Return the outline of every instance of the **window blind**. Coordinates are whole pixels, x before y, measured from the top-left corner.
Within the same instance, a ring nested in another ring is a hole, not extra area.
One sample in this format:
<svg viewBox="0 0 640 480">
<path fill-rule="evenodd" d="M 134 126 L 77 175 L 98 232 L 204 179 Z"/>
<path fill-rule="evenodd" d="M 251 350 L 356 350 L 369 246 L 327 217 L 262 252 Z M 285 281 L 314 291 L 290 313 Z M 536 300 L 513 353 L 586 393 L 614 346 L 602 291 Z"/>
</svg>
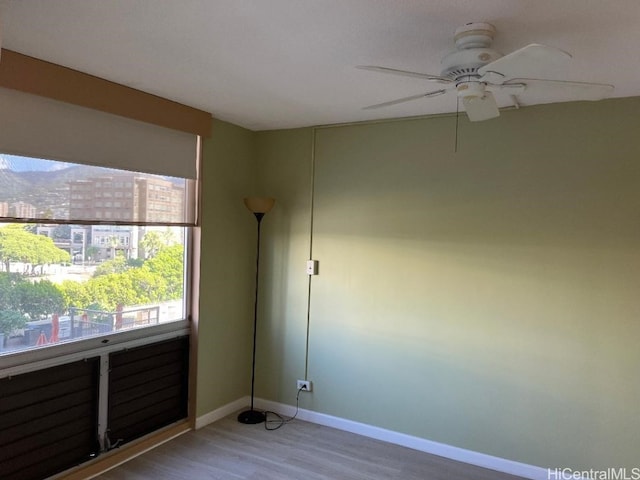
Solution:
<svg viewBox="0 0 640 480">
<path fill-rule="evenodd" d="M 166 128 L 104 112 L 6 88 L 0 88 L 0 153 L 127 170 L 190 179 L 196 179 L 199 139 L 197 135 Z"/>
</svg>

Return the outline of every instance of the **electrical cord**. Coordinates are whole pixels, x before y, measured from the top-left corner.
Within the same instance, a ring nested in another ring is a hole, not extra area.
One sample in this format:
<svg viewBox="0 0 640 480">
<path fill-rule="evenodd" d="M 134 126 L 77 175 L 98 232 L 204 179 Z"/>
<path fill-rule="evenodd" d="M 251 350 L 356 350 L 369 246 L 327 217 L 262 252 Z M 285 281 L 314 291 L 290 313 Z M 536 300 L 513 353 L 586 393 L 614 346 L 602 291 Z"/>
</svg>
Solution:
<svg viewBox="0 0 640 480">
<path fill-rule="evenodd" d="M 265 419 L 264 425 L 266 430 L 271 431 L 276 430 L 280 428 L 284 425 L 291 422 L 297 417 L 299 410 L 299 396 L 301 391 L 306 390 L 304 386 L 298 389 L 296 397 L 296 410 L 293 416 L 289 418 L 285 418 L 281 415 L 275 412 L 269 411 L 264 411 Z M 276 418 L 271 420 L 269 419 L 269 415 L 275 416 Z"/>
</svg>

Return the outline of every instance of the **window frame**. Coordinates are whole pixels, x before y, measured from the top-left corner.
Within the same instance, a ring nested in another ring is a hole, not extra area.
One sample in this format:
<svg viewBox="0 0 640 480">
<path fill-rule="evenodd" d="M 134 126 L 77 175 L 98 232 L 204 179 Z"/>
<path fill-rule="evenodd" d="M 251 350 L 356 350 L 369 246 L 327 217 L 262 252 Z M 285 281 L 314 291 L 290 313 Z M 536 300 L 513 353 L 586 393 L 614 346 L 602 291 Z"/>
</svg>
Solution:
<svg viewBox="0 0 640 480">
<path fill-rule="evenodd" d="M 193 286 L 194 268 L 199 268 L 194 260 L 194 227 L 184 227 L 185 231 L 185 245 L 183 279 L 183 293 L 182 306 L 185 318 L 164 323 L 88 337 L 72 341 L 4 353 L 0 357 L 0 378 L 2 378 L 62 364 L 80 358 L 86 358 L 119 349 L 121 344 L 128 347 L 139 346 L 152 343 L 179 335 L 184 335 L 190 333 L 194 304 Z"/>
<path fill-rule="evenodd" d="M 196 178 L 185 182 L 185 199 L 192 199 L 185 202 L 185 216 L 194 219 L 194 223 L 173 223 L 168 226 L 185 228 L 183 265 L 183 289 L 182 308 L 185 318 L 160 324 L 102 335 L 56 344 L 0 354 L 0 378 L 36 370 L 68 362 L 70 358 L 88 358 L 99 352 L 104 352 L 105 344 L 116 349 L 118 345 L 141 346 L 179 335 L 191 334 L 194 316 L 197 317 L 199 287 L 197 283 L 200 276 L 199 268 L 200 236 L 201 184 L 202 138 L 198 136 L 198 151 L 195 159 L 196 167 Z M 100 225 L 167 226 L 166 222 L 127 222 L 101 221 L 95 219 L 91 221 L 52 219 L 46 219 L 46 224 L 57 225 Z M 24 224 L 43 223 L 45 219 L 19 219 L 2 216 L 0 223 L 20 223 Z M 188 209 L 194 212 L 192 216 Z"/>
</svg>

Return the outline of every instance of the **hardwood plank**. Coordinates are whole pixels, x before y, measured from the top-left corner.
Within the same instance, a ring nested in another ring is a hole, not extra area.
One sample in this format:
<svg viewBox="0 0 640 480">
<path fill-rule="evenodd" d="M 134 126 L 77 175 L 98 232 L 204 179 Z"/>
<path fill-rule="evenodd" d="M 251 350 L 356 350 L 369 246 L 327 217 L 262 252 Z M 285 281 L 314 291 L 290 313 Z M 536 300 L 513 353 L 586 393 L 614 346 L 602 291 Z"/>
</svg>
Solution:
<svg viewBox="0 0 640 480">
<path fill-rule="evenodd" d="M 266 431 L 263 424 L 247 425 L 238 423 L 234 414 L 197 431 L 191 431 L 97 477 L 100 480 L 177 480 L 203 478 L 214 480 L 281 480 L 305 478 L 305 480 L 451 480 L 522 480 L 517 477 L 470 465 L 326 427 L 296 420 L 275 431 Z"/>
</svg>

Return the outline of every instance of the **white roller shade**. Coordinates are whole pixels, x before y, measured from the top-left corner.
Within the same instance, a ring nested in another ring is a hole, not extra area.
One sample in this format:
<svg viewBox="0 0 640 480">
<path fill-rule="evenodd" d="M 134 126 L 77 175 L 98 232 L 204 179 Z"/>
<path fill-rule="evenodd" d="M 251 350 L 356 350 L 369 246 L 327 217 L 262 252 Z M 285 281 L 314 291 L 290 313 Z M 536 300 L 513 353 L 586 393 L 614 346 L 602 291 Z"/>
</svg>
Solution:
<svg viewBox="0 0 640 480">
<path fill-rule="evenodd" d="M 17 155 L 128 170 L 191 179 L 196 179 L 198 139 L 196 135 L 157 126 L 106 113 L 0 87 L 0 153 Z"/>
</svg>

